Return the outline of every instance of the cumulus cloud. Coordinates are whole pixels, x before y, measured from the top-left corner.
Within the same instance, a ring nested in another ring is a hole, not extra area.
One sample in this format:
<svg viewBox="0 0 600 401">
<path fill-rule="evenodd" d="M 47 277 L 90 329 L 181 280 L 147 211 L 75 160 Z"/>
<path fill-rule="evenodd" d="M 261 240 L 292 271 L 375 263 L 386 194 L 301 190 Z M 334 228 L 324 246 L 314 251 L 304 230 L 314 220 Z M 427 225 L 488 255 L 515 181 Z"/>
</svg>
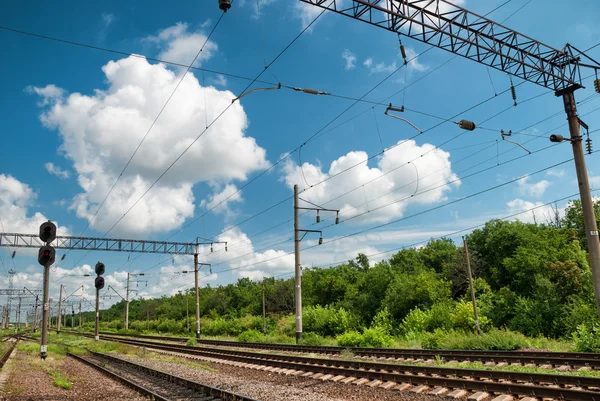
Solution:
<svg viewBox="0 0 600 401">
<path fill-rule="evenodd" d="M 219 192 L 212 195 L 207 199 L 200 202 L 200 207 L 204 207 L 210 210 L 214 208 L 213 212 L 223 214 L 230 218 L 235 216 L 235 212 L 230 209 L 230 205 L 234 203 L 239 203 L 243 201 L 241 193 L 234 184 L 228 184 Z"/>
<path fill-rule="evenodd" d="M 44 106 L 56 103 L 62 99 L 65 93 L 63 89 L 51 84 L 44 87 L 26 86 L 25 92 L 38 95 L 41 99 L 38 103 L 39 106 Z"/>
<path fill-rule="evenodd" d="M 342 54 L 342 58 L 344 59 L 345 63 L 345 69 L 347 70 L 351 70 L 355 68 L 355 64 L 357 59 L 355 55 L 347 49 L 346 48 Z"/>
<path fill-rule="evenodd" d="M 157 35 L 153 36 L 148 36 L 145 40 L 156 44 L 161 50 L 158 56 L 161 59 L 172 62 L 188 65 L 192 62 L 206 41 L 207 36 L 199 32 L 189 32 L 187 23 L 178 22 L 177 24 L 159 31 Z M 217 44 L 209 40 L 204 47 L 202 52 L 193 64 L 198 67 L 204 62 L 211 58 L 218 50 Z"/>
<path fill-rule="evenodd" d="M 75 196 L 72 206 L 78 217 L 91 220 L 92 227 L 98 230 L 107 230 L 148 190 L 150 186 L 197 137 L 206 125 L 205 117 L 211 122 L 227 107 L 231 105 L 224 118 L 219 119 L 187 152 L 132 210 L 117 227 L 117 232 L 133 235 L 164 232 L 180 227 L 183 222 L 194 214 L 194 196 L 192 192 L 195 183 L 204 182 L 214 185 L 225 185 L 235 180 L 246 180 L 249 173 L 269 166 L 265 150 L 257 145 L 255 139 L 244 135 L 248 124 L 247 117 L 240 102 L 230 105 L 235 95 L 229 91 L 221 91 L 212 86 L 202 87 L 193 74 L 186 75 L 179 87 L 96 218 L 91 218 L 156 117 L 182 76 L 160 64 L 150 64 L 144 59 L 129 57 L 116 61 L 110 61 L 102 69 L 106 77 L 108 88 L 95 90 L 93 94 L 74 93 L 56 99 L 54 89 L 34 88 L 48 107 L 44 108 L 41 119 L 45 127 L 58 131 L 63 142 L 61 148 L 68 159 L 72 161 L 82 192 Z M 165 32 L 162 37 L 173 39 L 175 34 Z M 51 95 L 53 102 L 46 101 Z"/>
<path fill-rule="evenodd" d="M 368 157 L 367 153 L 362 151 L 351 152 L 333 161 L 327 171 L 323 171 L 321 167 L 306 162 L 300 167 L 289 159 L 284 167 L 283 181 L 292 189 L 295 183 L 302 186 L 315 184 L 354 166 L 352 169 L 308 190 L 302 195 L 304 199 L 329 208 L 340 209 L 340 217 L 347 218 L 369 211 L 365 216 L 352 220 L 355 223 L 386 222 L 403 215 L 409 204 L 430 204 L 445 200 L 447 192 L 461 183 L 451 169 L 450 154 L 429 144 L 417 145 L 415 141 L 409 140 L 398 146 L 387 151 L 377 162 L 377 167 L 369 167 L 366 161 Z M 417 175 L 418 176 L 418 191 L 431 190 L 411 197 L 417 189 Z M 414 163 L 403 165 L 416 158 Z"/>
<path fill-rule="evenodd" d="M 69 171 L 63 169 L 51 162 L 48 162 L 44 165 L 49 174 L 59 177 L 61 179 L 67 179 L 71 176 L 70 175 Z"/>
<path fill-rule="evenodd" d="M 546 180 L 542 180 L 536 183 L 531 183 L 529 175 L 518 181 L 518 188 L 521 195 L 535 197 L 539 197 L 543 195 L 548 187 L 550 186 L 550 182 Z"/>
<path fill-rule="evenodd" d="M 37 195 L 27 184 L 21 182 L 12 176 L 3 174 L 0 174 L 0 216 L 2 224 L 2 230 L 5 232 L 30 233 L 37 233 L 39 229 L 39 225 L 49 219 L 38 211 L 31 216 L 28 209 L 33 206 Z M 70 231 L 65 227 L 60 226 L 55 220 L 58 228 L 58 235 L 69 235 Z"/>
<path fill-rule="evenodd" d="M 507 203 L 509 215 L 530 210 L 530 209 L 537 208 L 528 213 L 523 213 L 516 217 L 518 220 L 529 223 L 545 224 L 554 221 L 556 211 L 558 211 L 560 217 L 564 217 L 565 208 L 555 208 L 551 205 L 541 206 L 545 204 L 541 202 L 532 202 L 517 198 Z"/>
<path fill-rule="evenodd" d="M 212 81 L 215 85 L 220 86 L 226 86 L 227 84 L 227 80 L 225 76 L 221 74 L 217 74 L 215 78 L 212 79 Z"/>
<path fill-rule="evenodd" d="M 565 176 L 565 170 L 561 169 L 551 169 L 546 172 L 546 175 L 560 178 Z"/>
</svg>

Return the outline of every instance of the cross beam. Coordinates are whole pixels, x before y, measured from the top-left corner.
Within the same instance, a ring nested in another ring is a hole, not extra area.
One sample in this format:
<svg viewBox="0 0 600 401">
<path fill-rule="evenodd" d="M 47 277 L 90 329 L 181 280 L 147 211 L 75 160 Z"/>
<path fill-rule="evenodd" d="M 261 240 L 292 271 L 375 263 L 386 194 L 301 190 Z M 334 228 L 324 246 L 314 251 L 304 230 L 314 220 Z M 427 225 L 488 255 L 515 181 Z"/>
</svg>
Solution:
<svg viewBox="0 0 600 401">
<path fill-rule="evenodd" d="M 42 291 L 43 290 L 36 290 L 16 289 L 0 289 L 0 295 L 17 296 L 23 297 L 41 295 Z"/>
<path fill-rule="evenodd" d="M 475 61 L 517 77 L 553 90 L 558 93 L 582 87 L 580 67 L 587 67 L 598 69 L 600 65 L 568 44 L 561 50 L 553 48 L 518 32 L 443 0 L 299 0 L 305 3 L 320 7 L 420 41 Z M 591 61 L 593 65 L 581 64 L 581 55 Z"/>
<path fill-rule="evenodd" d="M 118 239 L 83 237 L 59 236 L 50 244 L 57 249 L 96 251 L 132 252 L 143 253 L 168 254 L 193 255 L 198 253 L 197 247 L 199 243 L 170 242 L 126 239 Z M 47 244 L 42 242 L 37 234 L 0 233 L 0 247 L 29 248 L 38 248 Z"/>
</svg>

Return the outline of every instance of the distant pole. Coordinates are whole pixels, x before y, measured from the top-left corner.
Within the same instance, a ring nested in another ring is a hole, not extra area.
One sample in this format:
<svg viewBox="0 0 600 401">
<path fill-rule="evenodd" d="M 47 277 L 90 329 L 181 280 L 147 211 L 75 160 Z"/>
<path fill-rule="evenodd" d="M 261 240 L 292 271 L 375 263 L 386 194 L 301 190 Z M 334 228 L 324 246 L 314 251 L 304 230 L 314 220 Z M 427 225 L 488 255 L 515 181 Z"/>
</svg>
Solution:
<svg viewBox="0 0 600 401">
<path fill-rule="evenodd" d="M 26 311 L 25 327 L 26 330 L 28 328 L 29 312 L 30 311 Z"/>
<path fill-rule="evenodd" d="M 471 268 L 470 262 L 470 258 L 467 241 L 463 235 L 463 239 L 466 256 L 467 267 L 467 271 L 470 289 L 473 307 L 475 324 L 478 335 L 481 335 L 481 331 L 479 323 L 476 301 L 475 293 L 473 284 Z"/>
<path fill-rule="evenodd" d="M 147 309 L 147 330 L 149 330 L 149 312 Z"/>
<path fill-rule="evenodd" d="M 61 284 L 60 288 L 60 292 L 58 304 L 57 319 L 57 334 L 59 334 L 60 333 L 62 313 L 62 307 L 63 289 L 63 285 Z"/>
<path fill-rule="evenodd" d="M 266 314 L 265 295 L 265 291 L 264 278 L 263 276 L 262 285 L 262 304 L 263 324 L 263 334 L 265 335 L 267 334 L 266 325 Z"/>
<path fill-rule="evenodd" d="M 100 289 L 96 288 L 96 296 L 95 313 L 96 311 L 95 318 L 95 340 L 98 341 L 99 339 L 99 308 L 100 304 L 99 299 L 99 293 Z"/>
<path fill-rule="evenodd" d="M 130 274 L 128 271 L 127 276 L 126 296 L 126 302 L 125 321 L 125 329 L 128 329 L 129 313 L 129 302 L 130 282 Z"/>
<path fill-rule="evenodd" d="M 188 335 L 190 333 L 189 320 L 189 298 L 187 294 L 185 295 L 186 301 L 186 323 L 187 331 Z"/>
<path fill-rule="evenodd" d="M 82 325 L 82 302 L 80 298 L 79 307 L 79 328 L 81 331 Z"/>
<path fill-rule="evenodd" d="M 300 254 L 300 235 L 299 220 L 298 197 L 298 186 L 294 184 L 294 222 L 295 244 L 295 295 L 296 331 L 296 343 L 298 344 L 302 338 L 302 300 Z"/>
<path fill-rule="evenodd" d="M 36 332 L 37 327 L 38 323 L 38 310 L 39 296 L 36 296 L 35 306 L 34 313 L 33 328 L 33 332 Z"/>
<path fill-rule="evenodd" d="M 18 300 L 17 319 L 16 332 L 20 331 L 21 325 L 21 315 L 20 317 L 21 310 L 21 306 L 22 298 L 20 297 L 19 296 Z"/>
<path fill-rule="evenodd" d="M 196 252 L 194 255 L 194 265 L 195 287 L 195 291 L 196 313 L 196 339 L 200 341 L 200 317 L 199 294 L 199 274 L 198 255 Z"/>
</svg>

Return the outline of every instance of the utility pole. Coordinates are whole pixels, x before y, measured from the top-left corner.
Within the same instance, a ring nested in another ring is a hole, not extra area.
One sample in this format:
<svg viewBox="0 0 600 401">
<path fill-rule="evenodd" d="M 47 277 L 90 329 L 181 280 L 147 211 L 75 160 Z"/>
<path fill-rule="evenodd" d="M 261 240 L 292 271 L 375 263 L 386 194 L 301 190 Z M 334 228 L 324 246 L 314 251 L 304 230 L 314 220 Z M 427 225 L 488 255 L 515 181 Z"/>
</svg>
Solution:
<svg viewBox="0 0 600 401">
<path fill-rule="evenodd" d="M 266 327 L 266 314 L 265 295 L 265 291 L 264 278 L 263 276 L 262 285 L 262 304 L 263 324 L 263 333 L 266 337 L 267 332 Z"/>
<path fill-rule="evenodd" d="M 295 291 L 296 335 L 296 343 L 298 344 L 302 338 L 302 302 L 301 279 L 300 243 L 299 213 L 298 200 L 298 186 L 297 183 L 294 187 L 294 210 L 295 254 Z"/>
<path fill-rule="evenodd" d="M 570 88 L 563 93 L 557 92 L 558 96 L 562 95 L 570 133 L 570 141 L 572 145 L 579 189 L 584 218 L 584 223 L 592 273 L 597 307 L 597 312 L 600 319 L 600 244 L 593 200 L 591 194 L 582 141 L 580 133 L 580 119 L 578 118 L 576 104 L 574 96 L 574 89 Z M 600 86 L 595 82 L 597 92 L 600 92 Z"/>
<path fill-rule="evenodd" d="M 62 306 L 63 290 L 63 286 L 61 283 L 60 287 L 57 316 L 57 334 L 60 334 L 61 322 L 62 314 Z"/>
<path fill-rule="evenodd" d="M 35 306 L 34 313 L 33 328 L 33 332 L 36 332 L 38 321 L 38 312 L 39 296 L 36 296 Z"/>
<path fill-rule="evenodd" d="M 29 312 L 30 311 L 26 311 L 25 327 L 26 330 L 28 328 Z"/>
<path fill-rule="evenodd" d="M 303 200 L 304 201 L 315 206 L 315 207 L 299 207 L 298 184 L 294 185 L 294 232 L 295 236 L 294 240 L 295 250 L 295 297 L 296 329 L 296 343 L 298 344 L 302 338 L 302 298 L 301 279 L 302 273 L 300 257 L 300 243 L 301 241 L 307 233 L 320 233 L 319 245 L 323 244 L 322 231 L 318 230 L 310 230 L 300 229 L 299 214 L 299 210 L 312 210 L 317 211 L 316 222 L 319 223 L 320 221 L 319 211 L 323 211 L 336 212 L 335 224 L 339 224 L 339 210 L 324 208 L 307 201 Z M 304 232 L 304 236 L 300 238 L 300 232 Z"/>
<path fill-rule="evenodd" d="M 126 295 L 126 301 L 125 320 L 125 327 L 126 331 L 128 329 L 129 315 L 129 295 L 130 287 L 129 289 L 130 281 L 130 274 L 128 271 L 127 276 Z"/>
<path fill-rule="evenodd" d="M 79 328 L 81 331 L 82 325 L 82 302 L 80 297 L 79 308 Z"/>
<path fill-rule="evenodd" d="M 186 302 L 186 323 L 187 331 L 188 335 L 190 333 L 189 320 L 189 298 L 187 293 L 185 294 Z"/>
<path fill-rule="evenodd" d="M 46 264 L 44 267 L 43 290 L 43 301 L 42 314 L 41 337 L 41 354 L 42 360 L 46 358 L 47 349 L 47 345 L 49 325 L 49 284 L 50 264 Z"/>
<path fill-rule="evenodd" d="M 196 340 L 200 340 L 200 318 L 199 295 L 199 276 L 198 253 L 194 253 L 194 266 L 195 288 L 195 303 L 196 311 L 195 309 L 196 325 Z"/>
<path fill-rule="evenodd" d="M 16 331 L 16 332 L 20 331 L 21 325 L 21 318 L 20 314 L 21 310 L 21 306 L 22 298 L 20 297 L 18 297 L 18 306 L 16 320 L 17 320 Z"/>
<path fill-rule="evenodd" d="M 463 235 L 463 240 L 466 256 L 467 272 L 470 289 L 471 296 L 474 314 L 475 325 L 478 335 L 481 335 L 481 331 L 479 323 L 478 314 L 476 303 L 476 299 L 475 294 L 473 282 L 470 261 L 470 256 L 467 241 Z"/>
<path fill-rule="evenodd" d="M 100 289 L 96 287 L 96 293 L 95 312 L 95 340 L 98 341 L 99 339 L 99 295 Z"/>
</svg>

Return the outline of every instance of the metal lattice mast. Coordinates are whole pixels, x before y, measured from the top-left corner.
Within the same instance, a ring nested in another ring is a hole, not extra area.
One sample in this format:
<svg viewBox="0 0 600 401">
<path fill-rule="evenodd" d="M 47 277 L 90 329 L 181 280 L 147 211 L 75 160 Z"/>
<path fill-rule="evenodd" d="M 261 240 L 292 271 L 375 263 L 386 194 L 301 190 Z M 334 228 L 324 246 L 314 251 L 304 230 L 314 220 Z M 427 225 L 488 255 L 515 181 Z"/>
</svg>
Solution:
<svg viewBox="0 0 600 401">
<path fill-rule="evenodd" d="M 582 87 L 580 67 L 599 68 L 598 64 L 569 44 L 559 50 L 477 14 L 443 0 L 299 0 L 305 3 L 317 6 L 370 24 L 442 49 L 556 91 L 573 90 Z M 588 60 L 591 64 L 582 63 L 582 58 Z"/>
</svg>

